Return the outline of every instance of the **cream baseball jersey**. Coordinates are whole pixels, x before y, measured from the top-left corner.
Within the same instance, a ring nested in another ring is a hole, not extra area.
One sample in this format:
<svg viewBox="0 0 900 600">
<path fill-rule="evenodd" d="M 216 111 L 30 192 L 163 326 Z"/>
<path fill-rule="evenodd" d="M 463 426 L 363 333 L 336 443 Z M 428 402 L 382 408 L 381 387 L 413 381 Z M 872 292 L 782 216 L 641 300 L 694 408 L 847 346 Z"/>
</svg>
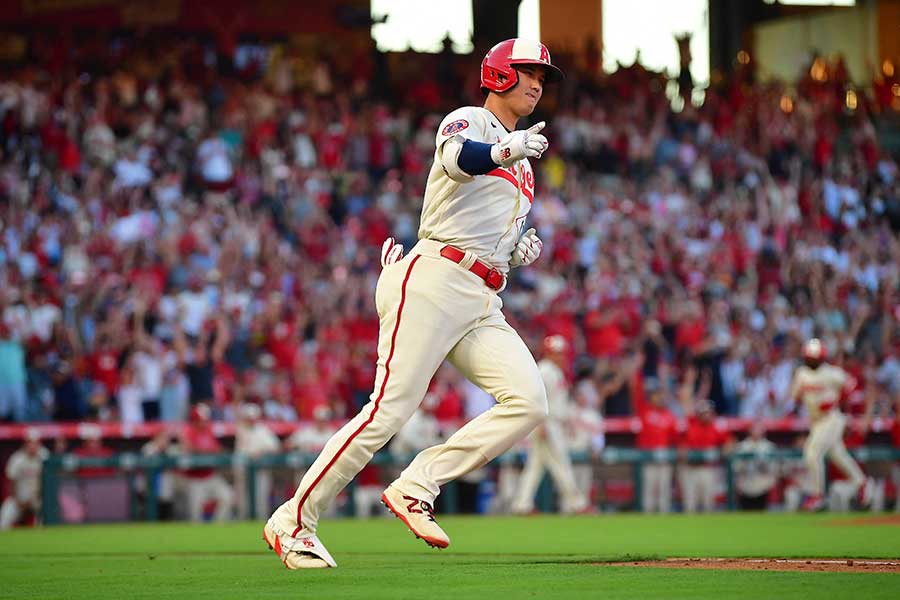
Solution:
<svg viewBox="0 0 900 600">
<path fill-rule="evenodd" d="M 569 410 L 569 395 L 564 373 L 556 364 L 547 359 L 543 359 L 537 364 L 545 386 L 548 402 L 548 418 L 558 422 L 562 422 L 567 418 Z"/>
<path fill-rule="evenodd" d="M 490 111 L 481 107 L 468 106 L 457 109 L 445 117 L 437 130 L 435 159 L 427 181 L 418 238 L 442 242 L 473 253 L 503 273 L 508 272 L 510 257 L 521 234 L 534 197 L 535 179 L 529 160 L 524 159 L 508 168 L 498 167 L 486 174 L 473 177 L 469 182 L 461 183 L 450 178 L 443 168 L 441 158 L 445 143 L 457 135 L 473 141 L 493 144 L 498 143 L 508 132 Z"/>
<path fill-rule="evenodd" d="M 791 397 L 800 399 L 804 404 L 810 417 L 814 421 L 825 415 L 833 408 L 837 406 L 842 390 L 853 382 L 852 377 L 845 371 L 839 367 L 827 364 L 823 364 L 816 369 L 812 369 L 804 365 L 796 369 L 791 389 Z"/>
</svg>

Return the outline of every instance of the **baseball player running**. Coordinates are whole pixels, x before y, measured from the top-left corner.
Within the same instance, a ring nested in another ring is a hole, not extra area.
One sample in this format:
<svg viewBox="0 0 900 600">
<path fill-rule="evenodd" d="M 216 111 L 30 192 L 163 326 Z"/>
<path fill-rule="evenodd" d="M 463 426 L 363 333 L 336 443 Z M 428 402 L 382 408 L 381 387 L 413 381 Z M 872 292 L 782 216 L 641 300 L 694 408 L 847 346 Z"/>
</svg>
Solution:
<svg viewBox="0 0 900 600">
<path fill-rule="evenodd" d="M 570 408 L 568 385 L 562 369 L 566 360 L 567 341 L 562 336 L 554 335 L 544 339 L 545 356 L 538 364 L 547 392 L 549 416 L 542 426 L 537 427 L 531 435 L 531 444 L 520 481 L 518 494 L 512 505 L 513 513 L 526 514 L 533 512 L 535 495 L 545 471 L 549 471 L 560 497 L 560 511 L 567 514 L 585 511 L 588 507 L 588 499 L 578 488 L 574 476 L 565 431 L 563 426 Z"/>
<path fill-rule="evenodd" d="M 846 419 L 839 409 L 838 404 L 842 390 L 852 387 L 854 378 L 841 368 L 825 363 L 826 351 L 820 340 L 813 338 L 806 343 L 803 350 L 804 364 L 798 367 L 794 374 L 790 391 L 792 401 L 802 400 L 811 421 L 810 431 L 803 449 L 804 462 L 809 473 L 810 495 L 802 507 L 809 511 L 823 510 L 824 506 L 823 498 L 825 487 L 823 458 L 827 455 L 836 466 L 846 474 L 854 492 L 863 489 L 863 504 L 870 503 L 870 488 L 861 469 L 847 451 L 843 442 L 843 435 Z"/>
<path fill-rule="evenodd" d="M 36 430 L 28 430 L 26 434 L 25 445 L 11 455 L 6 465 L 6 475 L 11 484 L 10 494 L 0 506 L 0 530 L 8 529 L 14 526 L 29 512 L 37 513 L 40 507 L 41 497 L 41 476 L 43 461 L 49 456 L 49 452 L 40 442 L 40 437 Z"/>
<path fill-rule="evenodd" d="M 542 96 L 544 84 L 563 77 L 542 43 L 516 38 L 495 45 L 481 62 L 481 85 L 487 96 L 483 107 L 464 107 L 447 114 L 437 131 L 434 161 L 427 181 L 417 243 L 407 255 L 389 237 L 382 250 L 383 269 L 376 287 L 375 302 L 380 321 L 376 378 L 370 402 L 333 437 L 304 476 L 293 497 L 277 509 L 264 527 L 264 537 L 288 569 L 333 567 L 337 565 L 316 534 L 319 514 L 417 409 L 437 368 L 447 358 L 463 375 L 497 399 L 494 406 L 465 425 L 443 443 L 423 450 L 384 492 L 381 500 L 415 535 L 433 547 L 446 548 L 451 541 L 435 520 L 432 505 L 442 485 L 486 464 L 530 432 L 547 416 L 547 399 L 540 373 L 528 348 L 504 318 L 499 292 L 505 287 L 508 269 L 531 264 L 543 247 L 533 228 L 521 233 L 534 198 L 535 180 L 529 159 L 542 157 L 548 146 L 542 122 L 522 131 L 515 128 L 520 118 L 531 115 Z"/>
</svg>

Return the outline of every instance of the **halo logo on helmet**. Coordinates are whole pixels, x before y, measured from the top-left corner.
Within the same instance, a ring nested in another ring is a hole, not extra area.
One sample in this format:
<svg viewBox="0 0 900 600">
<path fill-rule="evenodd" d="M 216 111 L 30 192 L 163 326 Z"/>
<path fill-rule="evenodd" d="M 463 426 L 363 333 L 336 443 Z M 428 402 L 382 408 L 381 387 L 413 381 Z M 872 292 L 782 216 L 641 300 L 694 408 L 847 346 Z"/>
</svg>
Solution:
<svg viewBox="0 0 900 600">
<path fill-rule="evenodd" d="M 514 38 L 498 43 L 486 53 L 481 66 L 481 87 L 483 91 L 489 91 L 500 93 L 510 90 L 518 83 L 518 75 L 515 66 L 531 64 L 544 67 L 546 74 L 546 82 L 551 83 L 561 80 L 564 76 L 561 70 L 552 64 L 549 51 L 545 45 L 538 42 L 521 38 Z"/>
</svg>

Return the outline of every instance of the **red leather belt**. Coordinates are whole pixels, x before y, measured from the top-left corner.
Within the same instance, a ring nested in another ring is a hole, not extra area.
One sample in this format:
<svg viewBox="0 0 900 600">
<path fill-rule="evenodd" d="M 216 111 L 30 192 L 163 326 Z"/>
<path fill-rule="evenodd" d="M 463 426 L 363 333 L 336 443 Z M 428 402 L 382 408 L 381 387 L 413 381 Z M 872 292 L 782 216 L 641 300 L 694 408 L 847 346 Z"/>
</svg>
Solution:
<svg viewBox="0 0 900 600">
<path fill-rule="evenodd" d="M 833 407 L 834 409 L 835 403 L 833 402 L 827 402 L 829 403 L 825 403 L 821 404 L 819 408 L 821 413 L 829 412 Z"/>
<path fill-rule="evenodd" d="M 486 286 L 494 290 L 500 290 L 504 282 L 504 275 L 494 268 L 481 261 L 476 259 L 474 263 L 467 269 L 485 281 Z M 458 264 L 461 263 L 465 256 L 465 252 L 453 246 L 448 245 L 441 248 L 440 255 Z"/>
</svg>

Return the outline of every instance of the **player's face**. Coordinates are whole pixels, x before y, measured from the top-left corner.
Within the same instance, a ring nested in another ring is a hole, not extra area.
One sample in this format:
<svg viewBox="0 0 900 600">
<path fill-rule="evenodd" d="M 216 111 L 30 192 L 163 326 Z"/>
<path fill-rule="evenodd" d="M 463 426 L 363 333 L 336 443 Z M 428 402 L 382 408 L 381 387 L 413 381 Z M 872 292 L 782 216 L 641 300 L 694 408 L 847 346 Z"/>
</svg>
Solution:
<svg viewBox="0 0 900 600">
<path fill-rule="evenodd" d="M 511 108 L 518 116 L 523 117 L 531 114 L 541 98 L 546 75 L 545 69 L 540 66 L 530 65 L 517 66 L 518 76 L 518 84 L 506 95 Z"/>
</svg>

